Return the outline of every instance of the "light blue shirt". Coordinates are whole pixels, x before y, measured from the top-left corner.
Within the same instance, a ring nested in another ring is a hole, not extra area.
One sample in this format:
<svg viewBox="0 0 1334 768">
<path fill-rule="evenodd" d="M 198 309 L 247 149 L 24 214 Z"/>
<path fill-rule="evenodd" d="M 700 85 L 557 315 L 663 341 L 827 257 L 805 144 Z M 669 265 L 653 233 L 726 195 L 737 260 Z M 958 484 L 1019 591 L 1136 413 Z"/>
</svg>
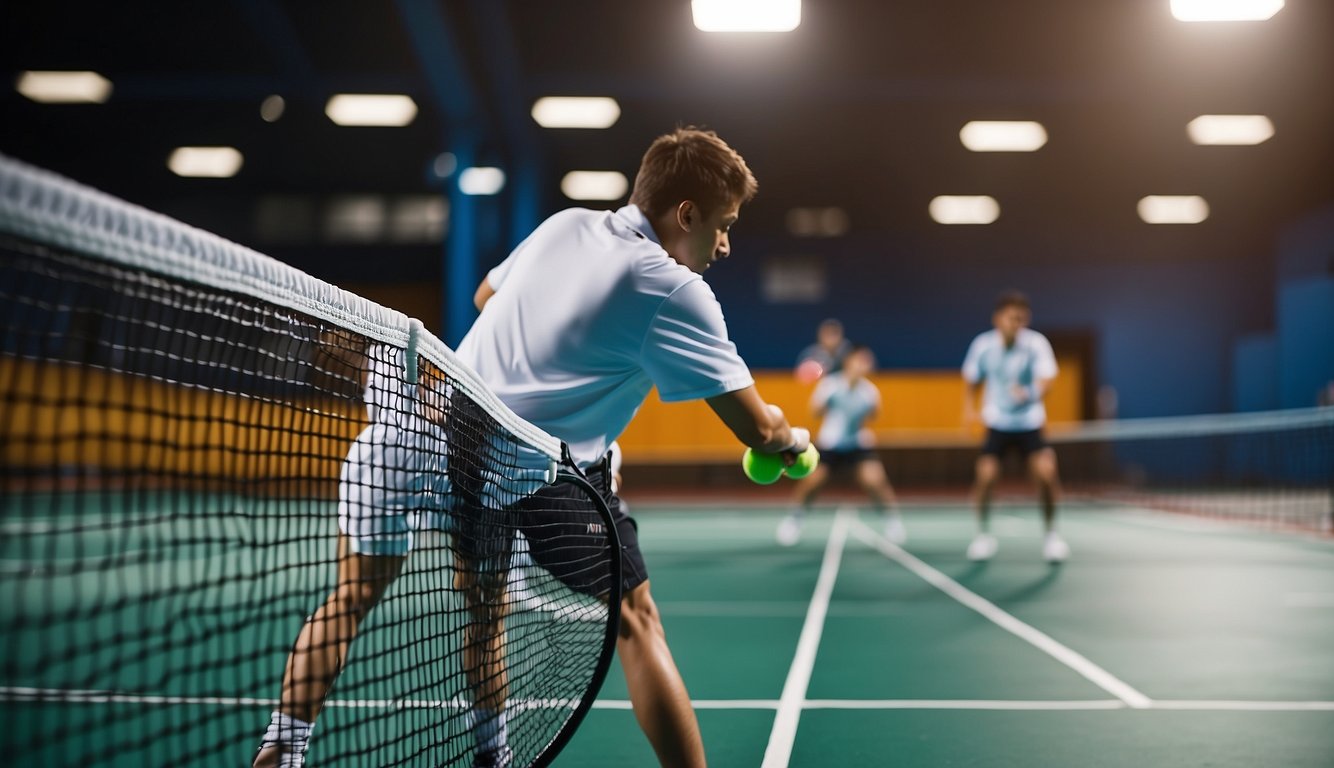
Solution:
<svg viewBox="0 0 1334 768">
<path fill-rule="evenodd" d="M 672 259 L 662 247 L 645 215 L 633 204 L 615 212 L 571 209 L 550 216 L 486 278 L 495 292 L 456 351 L 516 414 L 567 443 L 581 466 L 598 461 L 631 420 L 654 385 L 665 402 L 707 398 L 753 385 L 752 375 L 730 340 L 721 308 L 710 287 L 698 275 Z"/>
<path fill-rule="evenodd" d="M 869 447 L 872 442 L 869 432 L 863 427 L 880 406 L 879 390 L 869 380 L 862 379 L 852 385 L 843 373 L 837 372 L 821 378 L 812 397 L 812 408 L 824 409 L 825 413 L 816 440 L 817 447 L 822 450 L 846 451 Z"/>
<path fill-rule="evenodd" d="M 1055 377 L 1059 370 L 1049 341 L 1041 333 L 1023 327 L 1017 334 L 1013 345 L 1006 347 L 1001 333 L 994 329 L 978 335 L 970 345 L 962 367 L 963 378 L 970 384 L 984 382 L 982 417 L 984 423 L 992 429 L 1011 432 L 1030 431 L 1042 428 L 1047 420 L 1043 401 L 1035 396 L 1037 382 Z M 1012 391 L 1014 384 L 1023 387 L 1030 396 L 1024 400 L 1017 400 Z"/>
</svg>

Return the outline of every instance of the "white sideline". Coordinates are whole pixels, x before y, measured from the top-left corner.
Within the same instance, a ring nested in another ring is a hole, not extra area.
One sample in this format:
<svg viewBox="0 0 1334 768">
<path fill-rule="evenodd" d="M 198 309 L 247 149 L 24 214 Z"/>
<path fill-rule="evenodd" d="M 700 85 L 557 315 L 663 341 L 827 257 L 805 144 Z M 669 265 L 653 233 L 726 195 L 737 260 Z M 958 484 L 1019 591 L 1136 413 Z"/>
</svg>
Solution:
<svg viewBox="0 0 1334 768">
<path fill-rule="evenodd" d="M 1153 703 L 1150 698 L 1114 676 L 1085 657 L 1028 624 L 1023 622 L 960 584 L 953 579 L 880 536 L 860 520 L 856 520 L 854 532 L 858 538 L 967 607 L 1061 662 L 1132 708 L 1143 709 L 1151 707 Z"/>
<path fill-rule="evenodd" d="M 802 712 L 828 609 L 846 541 L 849 524 L 854 515 L 849 509 L 840 508 L 835 517 L 814 591 L 782 693 L 761 768 L 786 768 L 789 763 L 799 719 Z"/>
</svg>

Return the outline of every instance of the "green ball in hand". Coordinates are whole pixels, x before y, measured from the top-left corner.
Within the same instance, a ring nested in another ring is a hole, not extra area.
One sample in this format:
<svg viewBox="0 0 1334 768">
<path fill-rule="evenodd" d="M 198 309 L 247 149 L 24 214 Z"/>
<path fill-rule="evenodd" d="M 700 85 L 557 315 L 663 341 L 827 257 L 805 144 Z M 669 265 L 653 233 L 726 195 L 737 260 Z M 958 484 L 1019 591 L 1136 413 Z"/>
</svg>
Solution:
<svg viewBox="0 0 1334 768">
<path fill-rule="evenodd" d="M 800 479 L 810 474 L 818 465 L 820 456 L 816 448 L 813 444 L 808 446 L 796 459 L 794 463 L 785 469 L 786 474 L 793 479 Z"/>
<path fill-rule="evenodd" d="M 778 454 L 758 453 L 748 447 L 743 455 L 742 462 L 743 471 L 749 479 L 758 484 L 767 485 L 776 482 L 783 473 L 784 469 L 782 458 Z"/>
</svg>

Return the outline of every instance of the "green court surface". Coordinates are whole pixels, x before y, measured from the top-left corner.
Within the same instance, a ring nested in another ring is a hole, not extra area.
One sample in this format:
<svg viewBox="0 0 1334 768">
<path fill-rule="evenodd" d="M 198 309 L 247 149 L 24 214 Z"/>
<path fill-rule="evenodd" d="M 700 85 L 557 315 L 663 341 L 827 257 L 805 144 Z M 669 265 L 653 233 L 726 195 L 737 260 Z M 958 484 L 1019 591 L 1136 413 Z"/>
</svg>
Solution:
<svg viewBox="0 0 1334 768">
<path fill-rule="evenodd" d="M 1091 504 L 1066 508 L 1061 523 L 1074 554 L 1063 567 L 1042 562 L 1036 509 L 1013 504 L 998 507 L 993 524 L 1002 548 L 990 564 L 970 564 L 963 555 L 974 526 L 966 507 L 941 503 L 906 504 L 909 543 L 897 548 L 878 535 L 880 520 L 852 507 L 826 508 L 810 516 L 800 545 L 783 549 L 772 538 L 783 506 L 652 503 L 633 507 L 671 648 L 693 697 L 712 766 L 1198 766 L 1334 766 L 1334 667 L 1328 650 L 1334 633 L 1334 538 L 1264 531 L 1197 518 Z M 218 765 L 247 765 L 255 743 L 203 743 L 174 736 L 164 714 L 213 719 L 224 734 L 261 732 L 283 656 L 276 651 L 243 666 L 252 672 L 223 680 L 198 671 L 200 689 L 230 691 L 231 701 L 163 702 L 153 685 L 175 670 L 190 670 L 198 636 L 255 632 L 282 641 L 327 588 L 320 573 L 302 574 L 284 602 L 257 600 L 250 587 L 229 585 L 226 558 L 202 553 L 181 562 L 175 580 L 215 586 L 207 607 L 183 602 L 120 607 L 152 620 L 156 611 L 174 617 L 173 636 L 159 649 L 119 661 L 117 687 L 146 694 L 121 700 L 36 703 L 7 696 L 0 711 L 13 737 L 41 707 L 60 707 L 61 740 L 85 739 L 79 724 L 116 707 L 115 720 L 180 742 L 180 755 L 216 755 Z M 618 663 L 613 665 L 598 702 L 555 765 L 570 768 L 655 765 L 655 757 L 636 724 Z M 432 714 L 347 707 L 327 709 L 326 719 L 369 721 L 384 746 L 359 764 L 413 764 Z M 123 622 L 75 611 L 84 628 L 44 654 L 47 660 L 71 659 L 67 670 L 6 668 L 9 685 L 40 687 L 45 679 L 79 679 L 78 657 L 103 653 Z M 97 590 L 96 579 L 67 589 L 57 572 L 40 587 L 7 597 L 69 611 L 61 596 Z M 396 651 L 411 623 L 387 636 L 369 628 L 361 652 Z M 330 520 L 314 520 L 291 546 L 327 548 Z M 98 764 L 134 766 L 135 746 L 104 732 L 95 737 L 124 755 Z M 388 602 L 371 621 L 391 624 L 410 604 Z M 308 764 L 358 745 L 317 743 Z M 62 745 L 56 741 L 35 763 L 61 763 Z M 292 578 L 276 560 L 260 564 L 275 579 Z M 408 580 L 404 590 L 429 590 Z"/>
<path fill-rule="evenodd" d="M 1334 540 L 1261 531 L 1184 516 L 1111 508 L 1070 508 L 1061 521 L 1074 556 L 1060 568 L 1042 562 L 1037 511 L 1020 505 L 1000 509 L 994 523 L 1002 548 L 993 562 L 975 566 L 963 556 L 973 526 L 966 508 L 944 505 L 907 506 L 909 541 L 902 550 L 879 538 L 877 517 L 846 508 L 813 515 L 798 546 L 785 550 L 772 542 L 781 509 L 734 509 L 638 505 L 634 510 L 671 647 L 695 702 L 712 766 L 899 766 L 1334 766 L 1334 665 L 1329 660 L 1329 642 L 1334 633 Z M 571 767 L 653 765 L 654 757 L 627 707 L 623 680 L 613 669 L 596 708 L 556 764 Z"/>
</svg>

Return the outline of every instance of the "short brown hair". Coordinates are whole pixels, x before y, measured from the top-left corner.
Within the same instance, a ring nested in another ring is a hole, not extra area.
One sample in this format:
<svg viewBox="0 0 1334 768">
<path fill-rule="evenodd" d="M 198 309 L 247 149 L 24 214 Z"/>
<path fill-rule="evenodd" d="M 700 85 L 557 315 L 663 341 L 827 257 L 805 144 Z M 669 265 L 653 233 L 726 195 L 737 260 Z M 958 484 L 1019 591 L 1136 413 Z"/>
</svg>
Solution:
<svg viewBox="0 0 1334 768">
<path fill-rule="evenodd" d="M 644 154 L 629 201 L 651 218 L 661 215 L 686 200 L 691 200 L 706 210 L 712 211 L 718 206 L 735 201 L 746 202 L 753 198 L 758 188 L 757 182 L 743 158 L 712 131 L 685 126 L 657 138 Z"/>
<path fill-rule="evenodd" d="M 1013 290 L 1001 293 L 997 298 L 994 311 L 998 312 L 1010 307 L 1016 307 L 1031 312 L 1031 307 L 1029 299 L 1024 293 Z"/>
</svg>

